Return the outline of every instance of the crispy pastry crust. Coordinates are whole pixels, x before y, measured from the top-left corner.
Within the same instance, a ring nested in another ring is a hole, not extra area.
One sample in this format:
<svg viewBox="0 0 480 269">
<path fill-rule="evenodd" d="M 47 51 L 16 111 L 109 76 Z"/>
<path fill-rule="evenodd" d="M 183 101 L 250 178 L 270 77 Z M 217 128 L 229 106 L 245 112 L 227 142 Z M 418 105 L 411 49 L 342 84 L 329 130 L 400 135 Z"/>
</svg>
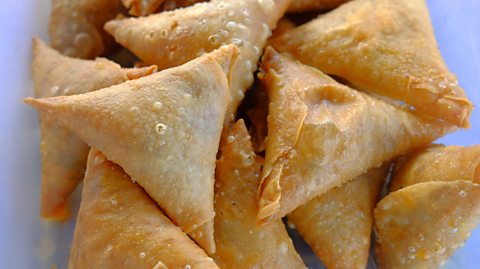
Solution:
<svg viewBox="0 0 480 269">
<path fill-rule="evenodd" d="M 369 168 L 381 165 L 385 161 L 402 154 L 413 148 L 427 145 L 440 136 L 454 129 L 439 122 L 433 122 L 417 116 L 405 109 L 367 95 L 340 84 L 317 70 L 303 65 L 277 53 L 272 49 L 267 49 L 261 67 L 264 72 L 261 77 L 263 83 L 268 92 L 270 100 L 265 164 L 262 173 L 262 182 L 259 189 L 259 220 L 282 217 L 307 201 L 366 172 Z"/>
<path fill-rule="evenodd" d="M 313 20 L 274 39 L 271 43 L 278 50 L 292 54 L 303 63 L 316 67 L 326 73 L 340 76 L 363 90 L 386 96 L 411 105 L 418 113 L 427 117 L 442 119 L 450 124 L 462 127 L 468 127 L 472 104 L 466 97 L 455 76 L 449 72 L 437 47 L 428 11 L 424 1 L 408 0 L 404 1 L 390 0 L 360 0 L 349 2 L 332 11 Z"/>
<path fill-rule="evenodd" d="M 447 182 L 433 181 L 419 183 L 391 193 L 384 198 L 377 206 L 374 214 L 376 239 L 377 237 L 376 256 L 381 268 L 439 268 L 457 248 L 461 247 L 472 231 L 478 224 L 480 220 L 480 185 L 467 181 L 451 181 Z"/>
<path fill-rule="evenodd" d="M 132 182 L 131 178 L 118 166 L 106 159 L 99 151 L 92 149 L 89 155 L 87 169 L 80 207 L 69 257 L 69 269 L 110 268 L 143 268 L 147 269 L 185 268 L 189 265 L 193 268 L 218 268 L 212 259 L 167 218 L 141 187 Z"/>
<path fill-rule="evenodd" d="M 97 148 L 110 160 L 118 164 L 146 190 L 172 220 L 191 236 L 202 230 L 203 236 L 196 241 L 210 253 L 214 252 L 213 225 L 213 194 L 215 161 L 225 114 L 229 101 L 228 88 L 232 67 L 235 63 L 238 50 L 233 44 L 221 48 L 181 66 L 94 92 L 72 96 L 37 99 L 26 99 L 26 102 L 47 113 L 64 126 L 71 130 L 91 146 Z"/>
</svg>

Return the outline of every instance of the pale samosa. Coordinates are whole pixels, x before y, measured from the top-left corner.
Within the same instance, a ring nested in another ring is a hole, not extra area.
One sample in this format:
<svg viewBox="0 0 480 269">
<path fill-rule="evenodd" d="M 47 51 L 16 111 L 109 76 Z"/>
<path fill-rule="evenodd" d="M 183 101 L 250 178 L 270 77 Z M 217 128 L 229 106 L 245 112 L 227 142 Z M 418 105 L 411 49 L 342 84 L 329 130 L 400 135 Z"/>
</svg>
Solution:
<svg viewBox="0 0 480 269">
<path fill-rule="evenodd" d="M 193 6 L 168 12 L 164 12 L 145 17 L 109 21 L 105 26 L 106 31 L 113 35 L 116 41 L 130 50 L 144 62 L 148 64 L 155 63 L 161 69 L 177 66 L 224 45 L 233 43 L 240 48 L 239 59 L 234 68 L 231 89 L 232 100 L 227 117 L 227 122 L 233 120 L 233 116 L 244 95 L 246 89 L 250 87 L 253 81 L 253 73 L 257 68 L 257 63 L 271 31 L 282 16 L 290 1 L 286 0 L 270 0 L 266 1 L 250 0 L 215 0 L 205 3 L 199 3 Z"/>
<path fill-rule="evenodd" d="M 394 191 L 407 186 L 422 182 L 431 181 L 441 181 L 464 180 L 472 181 L 475 183 L 480 183 L 480 145 L 470 146 L 471 147 L 452 146 L 432 145 L 427 148 L 418 151 L 404 157 L 397 161 L 393 179 L 390 186 L 390 190 Z"/>
<path fill-rule="evenodd" d="M 287 12 L 294 13 L 313 11 L 322 11 L 332 9 L 350 0 L 293 0 L 288 8 Z"/>
<path fill-rule="evenodd" d="M 172 220 L 185 232 L 193 236 L 202 232 L 196 241 L 210 253 L 214 252 L 213 227 L 214 210 L 213 205 L 213 193 L 215 162 L 225 114 L 229 100 L 229 79 L 239 50 L 233 45 L 228 45 L 178 67 L 170 69 L 145 77 L 100 90 L 81 95 L 36 99 L 26 99 L 26 102 L 47 113 L 54 119 L 71 130 L 91 146 L 97 148 L 110 160 L 118 164 L 135 180 L 142 186 Z"/>
<path fill-rule="evenodd" d="M 213 258 L 221 268 L 235 269 L 252 268 L 283 268 L 287 269 L 306 268 L 302 260 L 296 251 L 282 221 L 276 220 L 264 225 L 259 224 L 256 217 L 258 208 L 256 193 L 260 182 L 261 157 L 256 156 L 253 150 L 248 132 L 242 119 L 233 126 L 225 143 L 222 148 L 221 158 L 217 161 L 215 191 L 215 239 L 217 250 Z"/>
<path fill-rule="evenodd" d="M 121 83 L 127 80 L 150 74 L 155 71 L 155 67 L 135 69 L 125 69 L 113 62 L 103 58 L 98 58 L 94 60 L 86 60 L 76 59 L 64 56 L 44 44 L 41 40 L 33 38 L 33 56 L 32 71 L 35 93 L 35 97 L 40 98 L 67 95 L 74 95 L 98 90 L 102 88 Z M 41 148 L 42 168 L 42 188 L 40 200 L 41 217 L 60 220 L 65 219 L 68 215 L 67 199 L 84 175 L 87 154 L 89 149 L 88 145 L 67 129 L 60 126 L 52 119 L 48 113 L 40 113 Z"/>
<path fill-rule="evenodd" d="M 416 184 L 388 194 L 377 206 L 374 213 L 376 241 L 376 255 L 380 268 L 396 268 L 400 269 L 421 268 L 439 268 L 455 250 L 462 246 L 465 240 L 469 237 L 470 233 L 480 222 L 480 185 L 467 181 L 451 181 L 447 182 L 433 181 Z"/>
<path fill-rule="evenodd" d="M 294 225 L 299 233 L 305 240 L 327 268 L 331 269 L 336 268 L 366 268 L 370 250 L 371 233 L 373 224 L 373 210 L 376 204 L 387 173 L 388 165 L 380 168 L 372 168 L 366 173 L 338 187 L 333 188 L 324 194 L 313 199 L 302 205 L 288 215 L 288 221 Z"/>
<path fill-rule="evenodd" d="M 392 98 L 412 106 L 415 111 L 426 117 L 440 119 L 457 126 L 468 127 L 472 104 L 466 97 L 456 78 L 448 69 L 438 49 L 425 0 L 357 0 L 348 2 L 338 8 L 276 38 L 271 42 L 276 49 L 290 53 L 303 63 L 316 67 L 326 73 L 336 75 L 347 80 L 361 89 Z"/>
<path fill-rule="evenodd" d="M 378 166 L 394 157 L 405 153 L 411 149 L 427 145 L 440 136 L 454 128 L 440 123 L 425 120 L 400 107 L 372 97 L 343 85 L 313 68 L 301 64 L 268 48 L 263 58 L 261 79 L 268 93 L 269 101 L 268 135 L 266 141 L 266 156 L 262 174 L 262 182 L 259 189 L 259 219 L 280 218 L 311 199 L 364 173 L 370 168 Z"/>
<path fill-rule="evenodd" d="M 52 8 L 48 30 L 52 47 L 59 51 L 64 55 L 81 58 L 94 58 L 102 54 L 114 43 L 112 38 L 103 30 L 104 23 L 116 17 L 121 10 L 121 4 L 119 0 L 52 0 Z"/>
<path fill-rule="evenodd" d="M 92 149 L 88 158 L 88 163 L 79 212 L 69 258 L 69 269 L 93 269 L 100 268 L 107 269 L 130 268 L 134 269 L 197 268 L 218 268 L 211 258 L 184 233 L 170 221 L 144 191 L 141 187 L 132 182 L 131 178 L 118 166 L 106 159 L 99 151 Z"/>
</svg>

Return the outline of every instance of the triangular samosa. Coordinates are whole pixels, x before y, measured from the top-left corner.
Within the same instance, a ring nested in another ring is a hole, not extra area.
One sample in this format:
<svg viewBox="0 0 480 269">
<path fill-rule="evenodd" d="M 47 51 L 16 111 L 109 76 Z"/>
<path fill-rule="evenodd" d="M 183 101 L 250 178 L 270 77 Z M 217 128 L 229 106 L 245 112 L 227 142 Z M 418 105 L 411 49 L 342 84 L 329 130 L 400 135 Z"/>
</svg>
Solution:
<svg viewBox="0 0 480 269">
<path fill-rule="evenodd" d="M 33 38 L 33 56 L 32 71 L 36 98 L 79 94 L 97 90 L 102 88 L 121 83 L 129 79 L 150 74 L 155 71 L 155 67 L 136 69 L 122 69 L 118 64 L 103 58 L 97 58 L 95 61 L 76 59 L 65 56 L 50 48 L 38 39 Z M 40 113 L 42 171 L 41 212 L 41 217 L 63 220 L 68 216 L 68 208 L 66 204 L 67 199 L 84 175 L 87 154 L 89 149 L 88 145 L 74 135 L 67 129 L 60 126 L 52 119 L 48 113 Z"/>
<path fill-rule="evenodd" d="M 302 205 L 288 215 L 288 221 L 291 222 L 327 268 L 366 268 L 370 250 L 370 243 L 373 220 L 373 210 L 376 204 L 387 173 L 387 166 L 379 168 L 372 168 L 366 173 L 338 187 L 334 188 Z"/>
<path fill-rule="evenodd" d="M 211 258 L 166 217 L 151 198 L 124 173 L 120 167 L 109 161 L 97 150 L 92 149 L 88 158 L 88 163 L 80 207 L 69 257 L 69 269 L 92 269 L 101 268 L 105 269 L 132 268 L 158 269 L 173 268 L 218 268 Z"/>
<path fill-rule="evenodd" d="M 255 155 L 250 141 L 250 137 L 244 123 L 242 119 L 233 126 L 227 139 L 222 148 L 221 158 L 217 161 L 215 191 L 215 239 L 217 250 L 213 258 L 221 268 L 271 268 L 284 269 L 305 268 L 302 260 L 296 251 L 282 221 L 277 219 L 263 226 L 257 222 L 257 213 L 258 207 L 256 195 L 260 179 L 261 158 Z"/>
<path fill-rule="evenodd" d="M 97 148 L 110 160 L 118 164 L 148 192 L 170 218 L 188 234 L 193 234 L 197 231 L 202 231 L 202 236 L 196 241 L 209 252 L 214 252 L 213 227 L 214 210 L 213 205 L 214 171 L 220 136 L 229 99 L 229 79 L 238 51 L 234 45 L 228 45 L 178 67 L 169 69 L 152 75 L 86 94 L 72 96 L 37 99 L 27 99 L 26 102 L 47 113 L 54 119 L 71 130 L 91 146 Z"/>
<path fill-rule="evenodd" d="M 280 51 L 290 53 L 303 63 L 314 66 L 326 73 L 342 77 L 363 90 L 369 91 L 398 100 L 412 106 L 414 110 L 423 115 L 444 120 L 449 123 L 462 127 L 468 127 L 472 105 L 466 97 L 455 76 L 449 72 L 437 47 L 427 8 L 424 0 L 357 0 L 346 3 L 338 8 L 280 36 L 272 41 L 273 46 Z"/>
<path fill-rule="evenodd" d="M 376 241 L 376 255 L 380 268 L 410 269 L 415 268 L 439 268 L 455 250 L 462 246 L 465 240 L 469 237 L 470 233 L 480 222 L 480 185 L 468 181 L 432 182 L 415 184 L 389 194 L 376 206 L 374 214 Z"/>
<path fill-rule="evenodd" d="M 63 54 L 69 56 L 81 58 L 94 58 L 100 55 L 114 43 L 112 38 L 103 30 L 104 23 L 116 17 L 121 12 L 121 4 L 119 0 L 52 0 L 52 8 L 48 30 L 52 46 Z"/>
<path fill-rule="evenodd" d="M 452 146 L 432 145 L 429 147 L 418 151 L 412 154 L 406 156 L 397 161 L 393 178 L 389 190 L 394 191 L 407 186 L 422 182 L 431 181 L 441 181 L 464 180 L 472 181 L 475 183 L 480 183 L 480 145 L 470 146 L 471 147 Z"/>
<path fill-rule="evenodd" d="M 293 0 L 288 8 L 287 12 L 295 13 L 311 11 L 320 11 L 332 9 L 350 0 Z"/>
<path fill-rule="evenodd" d="M 313 68 L 303 65 L 268 48 L 263 58 L 261 79 L 269 95 L 268 136 L 266 140 L 266 156 L 262 174 L 262 181 L 259 191 L 259 220 L 282 217 L 307 201 L 366 172 L 369 168 L 379 166 L 384 162 L 413 148 L 427 145 L 453 128 L 437 122 L 427 121 L 402 108 L 372 97 L 343 85 Z"/>
<path fill-rule="evenodd" d="M 236 44 L 240 49 L 239 59 L 234 68 L 231 87 L 232 102 L 227 117 L 227 122 L 233 120 L 233 115 L 244 96 L 245 90 L 250 87 L 253 81 L 253 73 L 257 68 L 257 63 L 268 38 L 276 24 L 288 6 L 289 0 L 270 0 L 266 1 L 248 0 L 241 1 L 235 0 L 214 0 L 207 3 L 200 3 L 190 7 L 160 13 L 146 17 L 124 19 L 110 21 L 105 26 L 106 31 L 113 35 L 116 41 L 130 50 L 144 62 L 148 64 L 154 63 L 161 69 L 177 66 L 226 44 Z"/>
</svg>

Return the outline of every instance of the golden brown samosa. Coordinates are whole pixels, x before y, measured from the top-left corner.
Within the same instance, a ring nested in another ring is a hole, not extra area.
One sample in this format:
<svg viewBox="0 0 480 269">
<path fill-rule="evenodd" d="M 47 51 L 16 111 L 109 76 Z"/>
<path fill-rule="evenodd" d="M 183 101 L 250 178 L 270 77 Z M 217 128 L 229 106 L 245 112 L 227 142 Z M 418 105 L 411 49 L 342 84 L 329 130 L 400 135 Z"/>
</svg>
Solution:
<svg viewBox="0 0 480 269">
<path fill-rule="evenodd" d="M 220 136 L 229 99 L 229 79 L 239 50 L 233 45 L 228 45 L 178 67 L 97 91 L 81 95 L 38 99 L 27 99 L 26 102 L 47 113 L 61 124 L 70 129 L 91 146 L 97 148 L 110 160 L 118 164 L 135 180 L 142 186 L 172 220 L 185 232 L 194 237 L 201 230 L 203 235 L 195 239 L 209 253 L 214 252 L 213 227 L 214 210 L 213 205 L 214 171 Z"/>
<path fill-rule="evenodd" d="M 463 180 L 473 181 L 475 183 L 480 183 L 480 145 L 470 146 L 471 147 L 452 146 L 432 145 L 426 148 L 404 157 L 396 163 L 396 167 L 390 188 L 391 192 L 407 186 L 422 182 L 431 181 L 440 181 Z"/>
<path fill-rule="evenodd" d="M 113 44 L 113 40 L 103 29 L 104 23 L 116 17 L 121 10 L 121 3 L 117 0 L 52 0 L 52 8 L 48 30 L 52 47 L 59 51 L 65 55 L 74 57 L 90 59 L 98 56 L 105 52 Z"/>
<path fill-rule="evenodd" d="M 243 98 L 246 89 L 250 87 L 253 81 L 253 73 L 257 68 L 257 63 L 268 37 L 287 7 L 290 0 L 269 0 L 265 1 L 249 0 L 242 1 L 234 0 L 214 0 L 207 3 L 199 3 L 193 6 L 168 12 L 164 12 L 146 17 L 124 19 L 110 21 L 105 26 L 106 31 L 113 35 L 116 41 L 131 51 L 147 64 L 155 63 L 161 69 L 177 66 L 215 49 L 225 44 L 236 44 L 240 49 L 240 55 L 233 73 L 231 89 L 232 102 L 227 116 L 227 122 L 232 120 L 237 107 Z"/>
<path fill-rule="evenodd" d="M 332 9 L 350 0 L 293 0 L 288 8 L 287 12 L 294 13 L 304 12 L 311 11 L 320 11 Z"/>
<path fill-rule="evenodd" d="M 90 269 L 101 268 L 105 269 L 130 268 L 160 269 L 169 268 L 218 268 L 211 258 L 166 217 L 151 198 L 124 173 L 120 167 L 109 161 L 98 150 L 92 149 L 88 158 L 88 163 L 80 207 L 69 257 L 69 269 Z"/>
<path fill-rule="evenodd" d="M 313 199 L 302 205 L 288 215 L 288 219 L 294 226 L 327 268 L 366 268 L 369 256 L 371 236 L 373 221 L 373 210 L 376 204 L 387 173 L 387 165 L 380 168 L 372 168 L 366 173 Z"/>
<path fill-rule="evenodd" d="M 273 46 L 280 51 L 290 53 L 302 62 L 316 67 L 326 73 L 336 75 L 345 79 L 364 90 L 395 99 L 410 105 L 421 115 L 441 119 L 451 124 L 468 128 L 472 104 L 466 97 L 455 76 L 449 72 L 437 47 L 427 8 L 424 0 L 358 0 L 348 2 L 338 8 L 280 36 L 272 41 Z"/>
<path fill-rule="evenodd" d="M 250 141 L 250 137 L 244 123 L 242 119 L 233 126 L 225 143 L 222 148 L 221 158 L 217 161 L 215 191 L 215 239 L 217 250 L 213 258 L 221 268 L 271 268 L 284 269 L 306 268 L 302 260 L 296 251 L 282 221 L 276 220 L 265 225 L 258 224 L 256 216 L 258 208 L 256 194 L 260 180 L 261 158 L 255 155 Z"/>
<path fill-rule="evenodd" d="M 307 201 L 366 172 L 369 168 L 379 166 L 384 162 L 413 148 L 427 145 L 453 128 L 437 122 L 428 121 L 413 114 L 406 110 L 352 89 L 339 83 L 315 69 L 301 64 L 268 48 L 263 58 L 261 79 L 269 95 L 268 135 L 266 141 L 266 156 L 262 174 L 262 182 L 259 189 L 259 220 L 282 217 Z"/>
<path fill-rule="evenodd" d="M 396 268 L 400 269 L 421 268 L 439 268 L 457 248 L 461 247 L 472 231 L 480 221 L 480 185 L 467 181 L 460 181 L 438 182 L 433 181 L 419 183 L 391 193 L 384 198 L 377 206 L 374 213 L 376 241 L 376 255 L 380 268 Z"/>
<path fill-rule="evenodd" d="M 164 1 L 165 0 L 121 0 L 121 1 L 125 7 L 129 9 L 129 13 L 132 15 L 137 16 L 144 16 L 153 13 L 161 6 Z"/>
<path fill-rule="evenodd" d="M 155 71 L 155 67 L 136 69 L 122 69 L 118 64 L 103 58 L 98 58 L 94 61 L 77 59 L 64 56 L 44 44 L 41 40 L 33 38 L 33 58 L 32 69 L 35 92 L 35 97 L 39 98 L 86 93 L 123 82 L 129 79 L 150 74 Z M 68 215 L 67 199 L 84 175 L 86 158 L 90 147 L 67 129 L 60 126 L 52 119 L 48 113 L 40 113 L 42 172 L 42 185 L 40 209 L 41 208 L 41 217 L 60 220 L 65 219 Z"/>
</svg>

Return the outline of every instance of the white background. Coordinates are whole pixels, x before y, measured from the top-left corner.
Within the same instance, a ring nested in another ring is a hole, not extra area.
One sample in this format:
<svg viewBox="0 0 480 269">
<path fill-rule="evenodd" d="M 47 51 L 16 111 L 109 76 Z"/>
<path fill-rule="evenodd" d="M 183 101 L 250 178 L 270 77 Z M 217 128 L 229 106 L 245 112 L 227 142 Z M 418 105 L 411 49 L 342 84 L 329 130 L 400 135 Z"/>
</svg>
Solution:
<svg viewBox="0 0 480 269">
<path fill-rule="evenodd" d="M 32 95 L 30 72 L 31 51 L 31 37 L 35 35 L 48 40 L 46 35 L 50 0 L 0 0 L 2 11 L 0 15 L 0 268 L 50 268 L 51 262 L 45 262 L 45 258 L 53 255 L 56 265 L 63 269 L 67 257 L 72 225 L 47 224 L 39 220 L 38 215 L 39 209 L 40 161 L 39 161 L 37 116 L 35 111 L 21 102 L 23 98 Z M 447 0 L 428 0 L 428 4 L 440 49 L 451 71 L 458 75 L 460 84 L 465 88 L 468 96 L 476 105 L 480 105 L 480 0 L 451 1 Z M 480 262 L 476 262 L 480 256 L 480 229 L 476 229 L 464 247 L 456 253 L 445 267 L 475 269 L 480 267 Z M 471 119 L 472 129 L 451 134 L 439 141 L 447 144 L 468 145 L 480 143 L 480 110 L 475 109 Z"/>
</svg>

